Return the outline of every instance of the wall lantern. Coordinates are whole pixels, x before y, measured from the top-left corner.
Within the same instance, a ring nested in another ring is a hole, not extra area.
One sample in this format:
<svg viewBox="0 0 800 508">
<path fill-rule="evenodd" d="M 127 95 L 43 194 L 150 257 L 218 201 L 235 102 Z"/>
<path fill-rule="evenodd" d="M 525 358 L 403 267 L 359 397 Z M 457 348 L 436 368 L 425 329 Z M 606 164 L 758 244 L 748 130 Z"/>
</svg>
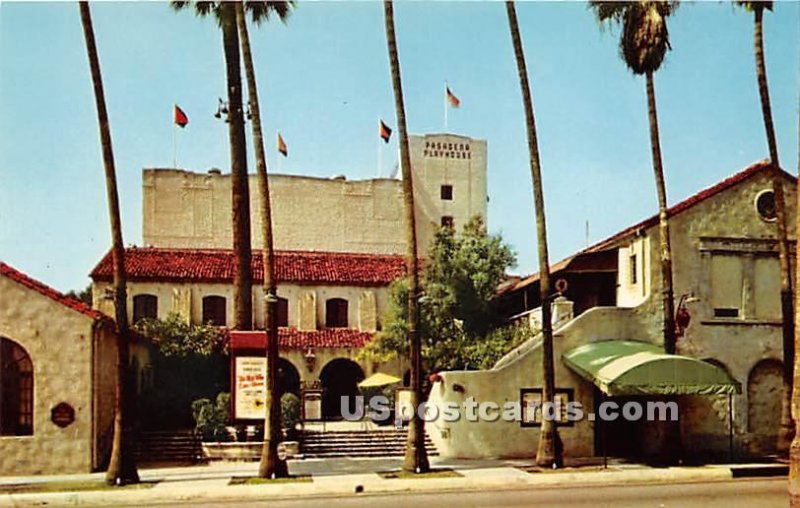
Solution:
<svg viewBox="0 0 800 508">
<path fill-rule="evenodd" d="M 678 338 L 683 336 L 691 321 L 691 315 L 685 304 L 698 302 L 701 300 L 690 293 L 685 294 L 681 295 L 675 314 L 675 333 Z"/>
</svg>

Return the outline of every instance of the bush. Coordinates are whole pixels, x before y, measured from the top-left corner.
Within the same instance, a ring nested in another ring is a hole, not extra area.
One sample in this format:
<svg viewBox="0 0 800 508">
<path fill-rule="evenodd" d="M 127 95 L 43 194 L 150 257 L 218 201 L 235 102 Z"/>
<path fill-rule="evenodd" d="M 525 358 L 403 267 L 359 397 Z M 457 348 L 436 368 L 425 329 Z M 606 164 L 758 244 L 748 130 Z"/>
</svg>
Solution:
<svg viewBox="0 0 800 508">
<path fill-rule="evenodd" d="M 284 428 L 287 429 L 287 437 L 293 441 L 296 434 L 296 426 L 300 421 L 300 400 L 298 396 L 290 392 L 286 392 L 280 399 L 282 423 Z"/>
<path fill-rule="evenodd" d="M 229 412 L 230 394 L 224 392 L 217 395 L 216 403 L 212 403 L 210 399 L 204 398 L 198 399 L 192 402 L 192 414 L 196 424 L 196 430 L 202 437 L 203 441 L 229 441 L 231 438 L 226 428 L 230 418 Z"/>
</svg>

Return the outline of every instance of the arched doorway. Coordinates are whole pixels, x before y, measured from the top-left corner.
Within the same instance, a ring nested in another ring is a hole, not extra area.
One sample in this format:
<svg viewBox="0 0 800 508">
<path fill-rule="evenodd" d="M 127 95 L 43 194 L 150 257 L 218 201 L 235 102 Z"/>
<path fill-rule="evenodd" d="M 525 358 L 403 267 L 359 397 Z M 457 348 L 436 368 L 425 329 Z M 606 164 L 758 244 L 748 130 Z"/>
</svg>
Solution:
<svg viewBox="0 0 800 508">
<path fill-rule="evenodd" d="M 298 371 L 290 361 L 284 358 L 278 358 L 277 382 L 278 390 L 281 397 L 286 393 L 292 393 L 299 396 L 300 388 L 300 376 Z"/>
<path fill-rule="evenodd" d="M 781 361 L 774 359 L 768 359 L 758 362 L 752 369 L 748 377 L 747 391 L 748 403 L 748 430 L 751 435 L 753 446 L 752 451 L 756 453 L 770 453 L 775 451 L 781 416 L 781 405 L 783 398 L 783 365 Z"/>
<path fill-rule="evenodd" d="M 341 403 L 341 397 L 349 397 L 349 410 L 352 414 L 355 410 L 355 398 L 359 390 L 357 384 L 365 378 L 364 373 L 360 366 L 352 360 L 341 358 L 332 360 L 324 366 L 320 375 L 320 381 L 323 389 L 322 410 L 324 419 L 338 419 L 342 418 Z"/>
</svg>

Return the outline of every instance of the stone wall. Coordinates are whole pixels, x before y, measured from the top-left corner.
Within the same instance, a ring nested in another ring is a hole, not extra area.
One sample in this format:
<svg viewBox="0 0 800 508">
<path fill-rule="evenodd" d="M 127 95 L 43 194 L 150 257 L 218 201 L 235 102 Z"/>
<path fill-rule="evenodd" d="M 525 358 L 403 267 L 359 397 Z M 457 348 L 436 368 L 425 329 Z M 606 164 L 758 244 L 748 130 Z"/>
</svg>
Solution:
<svg viewBox="0 0 800 508">
<path fill-rule="evenodd" d="M 4 277 L 0 277 L 0 293 L 2 300 L 0 307 L 0 335 L 17 343 L 26 350 L 32 361 L 34 372 L 34 411 L 33 436 L 0 436 L 0 475 L 60 474 L 65 473 L 87 473 L 92 470 L 93 446 L 92 397 L 93 367 L 92 359 L 93 339 L 93 320 L 88 317 Z M 75 422 L 65 428 L 60 428 L 51 422 L 51 408 L 62 402 L 66 402 L 75 409 Z"/>
</svg>

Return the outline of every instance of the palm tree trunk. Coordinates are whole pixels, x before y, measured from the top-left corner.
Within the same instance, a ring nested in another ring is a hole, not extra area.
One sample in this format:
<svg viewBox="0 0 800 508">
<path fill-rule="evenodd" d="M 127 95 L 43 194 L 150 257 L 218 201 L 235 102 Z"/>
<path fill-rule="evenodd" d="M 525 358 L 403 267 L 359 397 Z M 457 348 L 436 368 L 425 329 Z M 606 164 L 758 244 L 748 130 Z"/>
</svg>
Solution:
<svg viewBox="0 0 800 508">
<path fill-rule="evenodd" d="M 409 337 L 411 362 L 411 379 L 413 416 L 410 421 L 403 470 L 418 473 L 428 472 L 430 468 L 425 447 L 424 419 L 420 418 L 418 409 L 422 399 L 422 377 L 421 344 L 419 330 L 419 281 L 413 186 L 401 74 L 396 40 L 392 0 L 384 0 L 385 24 L 392 82 L 395 99 L 398 134 L 400 149 L 406 232 L 407 260 L 409 283 L 408 293 Z"/>
<path fill-rule="evenodd" d="M 523 48 L 515 8 L 514 1 L 507 1 L 506 6 L 513 46 L 517 65 L 525 112 L 530 164 L 536 219 L 540 281 L 540 298 L 542 305 L 542 333 L 543 403 L 553 405 L 555 401 L 555 374 L 551 309 L 550 276 L 546 223 L 538 145 L 533 104 Z M 561 444 L 555 421 L 545 417 L 547 412 L 542 411 L 542 422 L 536 460 L 537 465 L 545 467 L 559 467 L 563 464 Z"/>
<path fill-rule="evenodd" d="M 79 6 L 94 90 L 105 174 L 109 215 L 111 227 L 115 316 L 118 334 L 115 388 L 114 427 L 111 456 L 105 479 L 109 485 L 122 485 L 140 482 L 133 452 L 130 412 L 130 388 L 128 375 L 130 334 L 127 315 L 126 279 L 124 263 L 124 251 L 112 144 L 100 67 L 89 6 L 86 1 L 80 1 Z"/>
<path fill-rule="evenodd" d="M 222 30 L 227 79 L 229 112 L 228 117 L 231 167 L 233 251 L 235 257 L 236 269 L 234 275 L 234 321 L 233 328 L 239 330 L 252 330 L 252 285 L 251 262 L 251 235 L 249 193 L 247 169 L 245 132 L 243 111 L 239 43 L 236 20 L 235 8 L 232 2 L 222 2 L 219 8 L 220 14 L 220 22 Z"/>
<path fill-rule="evenodd" d="M 267 338 L 267 353 L 266 358 L 268 375 L 265 408 L 265 421 L 264 440 L 259 468 L 259 477 L 264 478 L 287 477 L 288 471 L 285 460 L 280 460 L 277 453 L 278 445 L 281 439 L 280 402 L 277 388 L 278 330 L 276 325 L 277 285 L 274 276 L 274 264 L 273 235 L 271 219 L 271 207 L 267 169 L 254 67 L 243 3 L 236 2 L 236 16 L 243 57 L 252 117 L 251 125 L 255 149 L 255 155 L 259 192 L 261 200 L 261 216 L 263 239 L 263 267 L 264 275 L 263 290 L 265 298 L 264 320 Z"/>
<path fill-rule="evenodd" d="M 781 278 L 782 341 L 784 360 L 784 387 L 780 427 L 778 435 L 777 450 L 782 453 L 787 453 L 794 433 L 791 411 L 792 385 L 792 371 L 794 364 L 794 316 L 793 293 L 790 270 L 786 211 L 776 137 L 772 117 L 763 45 L 763 5 L 754 5 L 755 26 L 754 31 L 754 50 L 757 79 L 763 118 L 769 149 L 771 166 L 770 170 L 775 204 Z"/>
<path fill-rule="evenodd" d="M 673 355 L 676 351 L 676 339 L 674 321 L 674 296 L 669 226 L 667 214 L 667 201 L 659 133 L 653 72 L 646 72 L 646 82 L 651 145 L 653 166 L 656 183 L 659 211 L 659 247 L 662 282 L 661 286 L 662 296 L 663 328 L 662 328 L 665 352 Z"/>
<path fill-rule="evenodd" d="M 791 415 L 794 421 L 795 430 L 789 451 L 789 483 L 788 488 L 790 496 L 790 508 L 800 508 L 800 427 L 800 391 L 800 347 L 800 329 L 799 322 L 795 318 L 794 341 L 794 360 L 792 400 L 792 411 Z M 796 188 L 797 204 L 800 205 L 800 179 Z M 798 174 L 800 174 L 800 140 L 798 140 Z M 800 231 L 800 214 L 796 214 L 795 226 Z M 800 275 L 795 272 L 795 287 L 800 286 Z M 796 266 L 800 266 L 800 249 L 796 251 Z M 795 298 L 796 312 L 800 314 L 800 302 Z M 798 118 L 798 128 L 800 128 L 800 112 Z"/>
<path fill-rule="evenodd" d="M 676 354 L 676 339 L 674 317 L 675 316 L 670 237 L 667 213 L 667 200 L 659 134 L 653 72 L 649 70 L 646 74 L 646 86 L 653 166 L 656 183 L 659 209 L 659 248 L 660 258 L 663 324 L 663 337 L 665 353 Z M 679 421 L 666 423 L 666 434 L 664 443 L 665 457 L 668 463 L 675 463 L 682 457 L 682 443 Z"/>
</svg>

